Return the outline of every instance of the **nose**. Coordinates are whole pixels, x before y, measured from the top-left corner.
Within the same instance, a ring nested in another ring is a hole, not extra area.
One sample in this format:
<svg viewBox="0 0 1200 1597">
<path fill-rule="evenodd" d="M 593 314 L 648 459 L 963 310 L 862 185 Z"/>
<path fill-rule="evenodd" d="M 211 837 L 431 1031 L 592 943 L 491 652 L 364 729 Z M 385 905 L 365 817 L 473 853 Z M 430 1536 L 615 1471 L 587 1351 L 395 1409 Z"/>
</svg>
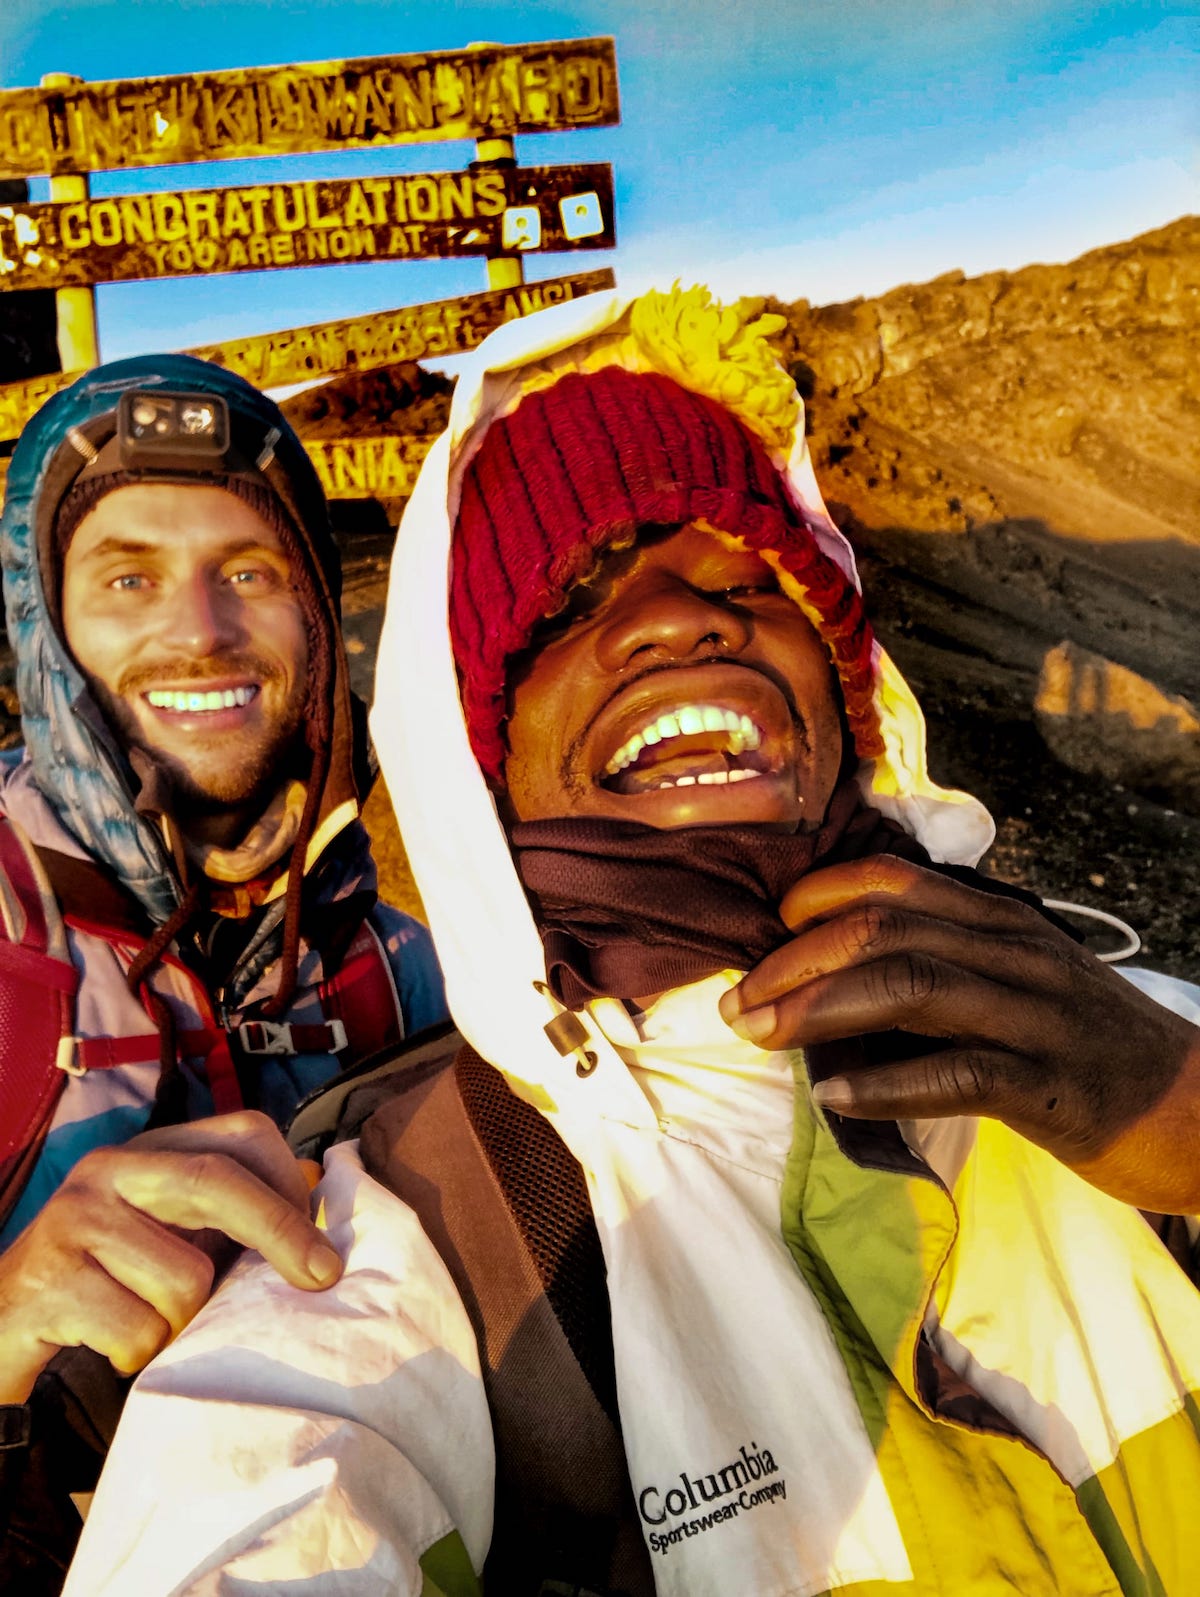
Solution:
<svg viewBox="0 0 1200 1597">
<path fill-rule="evenodd" d="M 752 623 L 748 617 L 718 595 L 695 588 L 679 575 L 655 572 L 627 589 L 606 624 L 598 631 L 596 648 L 598 662 L 606 670 L 620 670 L 639 656 L 684 659 L 713 652 L 730 655 L 738 654 L 752 638 Z"/>
<path fill-rule="evenodd" d="M 179 582 L 165 595 L 160 613 L 159 645 L 187 656 L 205 658 L 243 640 L 238 603 L 228 587 L 215 573 L 198 572 L 187 581 Z"/>
</svg>

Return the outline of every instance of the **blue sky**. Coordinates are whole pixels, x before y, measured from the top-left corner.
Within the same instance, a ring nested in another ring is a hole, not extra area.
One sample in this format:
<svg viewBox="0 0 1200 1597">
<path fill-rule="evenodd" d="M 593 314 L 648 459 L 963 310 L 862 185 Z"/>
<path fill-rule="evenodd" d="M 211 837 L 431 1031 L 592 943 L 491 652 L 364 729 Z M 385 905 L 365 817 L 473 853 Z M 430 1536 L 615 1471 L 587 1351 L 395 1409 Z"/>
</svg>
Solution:
<svg viewBox="0 0 1200 1597">
<path fill-rule="evenodd" d="M 1200 6 L 1170 0 L 1089 4 L 1042 0 L 586 0 L 517 4 L 385 0 L 0 0 L 0 87 L 36 84 L 45 71 L 70 71 L 96 79 L 458 47 L 478 39 L 504 42 L 614 34 L 624 112 L 621 127 L 519 139 L 522 163 L 611 160 L 617 176 L 619 246 L 615 254 L 526 258 L 529 277 L 613 263 L 622 284 L 696 278 L 727 294 L 764 291 L 824 304 L 960 268 L 969 273 L 1070 257 L 1198 210 Z M 210 341 L 482 289 L 481 262 L 380 263 L 105 287 L 98 292 L 103 356 Z M 473 152 L 467 144 L 438 145 L 95 175 L 93 194 L 219 184 L 266 178 L 427 170 L 464 165 Z"/>
</svg>

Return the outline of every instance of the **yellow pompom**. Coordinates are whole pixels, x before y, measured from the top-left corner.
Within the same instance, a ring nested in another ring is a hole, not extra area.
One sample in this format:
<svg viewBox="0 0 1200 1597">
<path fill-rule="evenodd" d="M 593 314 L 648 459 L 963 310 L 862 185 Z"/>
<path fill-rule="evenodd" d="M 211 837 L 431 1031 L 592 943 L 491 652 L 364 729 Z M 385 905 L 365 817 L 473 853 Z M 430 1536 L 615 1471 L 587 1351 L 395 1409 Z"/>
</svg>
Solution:
<svg viewBox="0 0 1200 1597">
<path fill-rule="evenodd" d="M 787 325 L 783 316 L 763 313 L 763 299 L 743 298 L 728 306 L 713 302 L 709 290 L 698 286 L 683 290 L 677 282 L 669 292 L 651 291 L 632 303 L 629 328 L 637 345 L 655 366 L 697 393 L 702 393 L 733 410 L 771 446 L 786 453 L 791 446 L 801 411 L 797 390 L 766 340 Z"/>
</svg>

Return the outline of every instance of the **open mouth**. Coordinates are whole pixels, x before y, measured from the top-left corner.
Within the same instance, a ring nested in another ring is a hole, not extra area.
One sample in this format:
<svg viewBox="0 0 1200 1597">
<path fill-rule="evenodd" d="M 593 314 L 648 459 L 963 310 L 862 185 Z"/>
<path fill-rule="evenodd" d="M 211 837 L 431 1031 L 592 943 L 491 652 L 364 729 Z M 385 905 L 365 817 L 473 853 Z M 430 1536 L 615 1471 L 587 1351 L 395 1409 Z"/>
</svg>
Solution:
<svg viewBox="0 0 1200 1597">
<path fill-rule="evenodd" d="M 651 717 L 613 753 L 596 779 L 602 787 L 614 793 L 629 796 L 670 788 L 736 784 L 766 775 L 772 767 L 761 748 L 765 731 L 750 715 L 709 703 L 685 703 Z"/>
<path fill-rule="evenodd" d="M 247 684 L 232 688 L 206 690 L 190 689 L 182 691 L 162 690 L 150 690 L 143 695 L 149 705 L 160 712 L 193 716 L 247 707 L 258 695 L 261 690 L 257 684 Z"/>
</svg>

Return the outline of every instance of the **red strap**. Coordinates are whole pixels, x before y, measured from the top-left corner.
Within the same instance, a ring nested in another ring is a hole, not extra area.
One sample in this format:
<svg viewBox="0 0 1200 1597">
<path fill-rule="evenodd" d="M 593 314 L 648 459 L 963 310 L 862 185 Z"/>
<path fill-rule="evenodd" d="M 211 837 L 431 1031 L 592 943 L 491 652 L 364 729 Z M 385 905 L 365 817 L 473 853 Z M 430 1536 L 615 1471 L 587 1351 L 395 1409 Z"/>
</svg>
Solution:
<svg viewBox="0 0 1200 1597">
<path fill-rule="evenodd" d="M 216 1113 L 227 1113 L 244 1107 L 226 1032 L 215 1026 L 211 1028 L 182 1030 L 176 1034 L 176 1046 L 180 1056 L 202 1057 Z M 123 1065 L 158 1061 L 160 1039 L 156 1032 L 118 1038 L 101 1037 L 76 1039 L 73 1057 L 78 1070 L 109 1069 Z"/>
<path fill-rule="evenodd" d="M 79 1038 L 75 1040 L 74 1059 L 80 1070 L 103 1070 L 131 1064 L 157 1061 L 159 1057 L 160 1039 L 157 1031 L 118 1038 L 105 1037 Z M 189 1029 L 176 1034 L 177 1047 L 184 1057 L 206 1056 L 224 1035 L 215 1029 Z"/>
<path fill-rule="evenodd" d="M 56 1066 L 61 1039 L 70 1034 L 78 976 L 69 960 L 50 955 L 49 928 L 37 874 L 14 826 L 0 816 L 0 896 L 4 900 L 0 922 L 0 1221 L 10 1212 L 26 1181 L 67 1079 Z"/>
<path fill-rule="evenodd" d="M 215 1112 L 220 1115 L 244 1108 L 244 1102 L 227 1036 L 222 1030 L 206 1059 L 206 1073 L 213 1100 Z"/>
<path fill-rule="evenodd" d="M 387 955 L 377 934 L 369 922 L 364 921 L 349 948 L 341 966 L 335 975 L 318 988 L 324 1015 L 342 1020 L 347 1036 L 347 1053 L 342 1062 L 344 1067 L 383 1048 L 397 1044 L 404 1039 L 402 1011 Z"/>
<path fill-rule="evenodd" d="M 0 922 L 0 935 L 15 946 L 19 945 L 44 954 L 49 947 L 49 936 L 41 893 L 31 862 L 6 817 L 0 817 L 0 867 L 11 894 L 10 906 L 16 908 L 18 921 L 11 939 L 7 939 L 5 922 Z M 24 925 L 18 924 L 23 916 Z"/>
</svg>

